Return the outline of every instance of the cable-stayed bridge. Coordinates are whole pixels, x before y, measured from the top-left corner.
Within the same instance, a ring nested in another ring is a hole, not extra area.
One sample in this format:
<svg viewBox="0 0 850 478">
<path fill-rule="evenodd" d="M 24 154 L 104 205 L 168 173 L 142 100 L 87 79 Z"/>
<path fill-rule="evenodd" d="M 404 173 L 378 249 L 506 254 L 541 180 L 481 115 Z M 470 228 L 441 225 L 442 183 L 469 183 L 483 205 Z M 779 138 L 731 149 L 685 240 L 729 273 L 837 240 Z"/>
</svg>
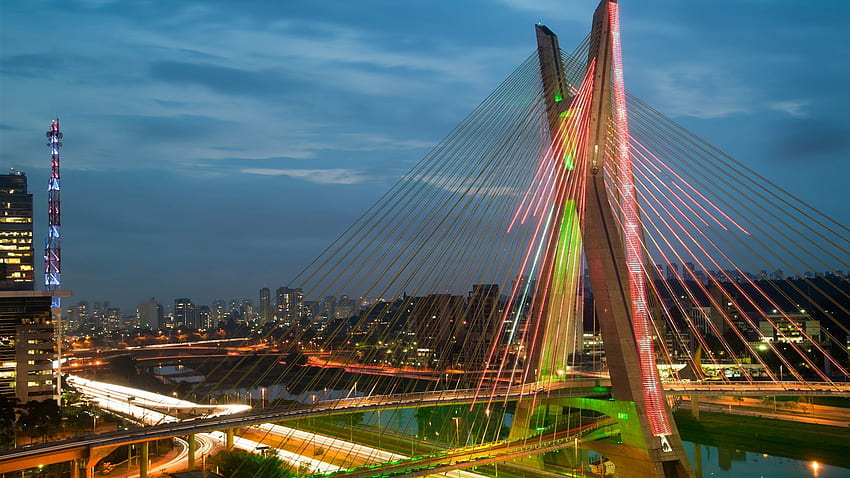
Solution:
<svg viewBox="0 0 850 478">
<path fill-rule="evenodd" d="M 394 187 L 293 280 L 278 301 L 277 313 L 257 333 L 258 343 L 280 355 L 269 361 L 248 353 L 233 360 L 211 359 L 206 382 L 189 392 L 209 396 L 231 388 L 259 389 L 274 383 L 314 393 L 328 389 L 346 393 L 346 399 L 301 401 L 242 414 L 165 424 L 110 438 L 123 443 L 283 420 L 415 408 L 409 424 L 381 425 L 378 437 L 414 444 L 441 436 L 443 447 L 480 446 L 483 460 L 524 457 L 523 465 L 547 474 L 542 454 L 572 442 L 610 457 L 621 476 L 692 476 L 665 394 L 842 395 L 847 390 L 850 283 L 842 271 L 850 270 L 850 231 L 706 143 L 625 90 L 617 3 L 603 0 L 594 16 L 590 36 L 572 52 L 563 52 L 553 31 L 537 25 L 538 49 Z M 422 450 L 426 470 L 408 463 L 351 472 L 358 477 L 400 472 L 410 475 L 471 464 L 454 455 L 439 459 Z M 319 298 L 348 296 L 358 311 L 304 308 L 303 293 Z M 79 453 L 87 474 L 92 473 L 98 453 L 118 442 L 82 444 Z M 600 329 L 605 354 L 584 354 L 583 330 Z M 589 384 L 572 372 L 603 367 L 609 378 Z M 287 438 L 265 438 L 284 449 Z M 406 442 L 395 435 L 415 427 Z M 24 456 L 40 453 L 35 449 L 16 452 Z M 381 297 L 374 302 L 350 298 Z"/>
</svg>

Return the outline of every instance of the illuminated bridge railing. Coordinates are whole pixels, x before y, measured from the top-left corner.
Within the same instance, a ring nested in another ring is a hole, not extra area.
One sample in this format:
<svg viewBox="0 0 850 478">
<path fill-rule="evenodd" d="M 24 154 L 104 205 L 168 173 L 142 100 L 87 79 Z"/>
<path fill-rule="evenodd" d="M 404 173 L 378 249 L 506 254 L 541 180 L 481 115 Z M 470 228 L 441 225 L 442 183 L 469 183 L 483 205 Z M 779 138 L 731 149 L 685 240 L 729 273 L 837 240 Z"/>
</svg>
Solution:
<svg viewBox="0 0 850 478">
<path fill-rule="evenodd" d="M 757 382 L 735 382 L 672 381 L 662 383 L 666 394 L 687 395 L 691 394 L 698 395 L 737 395 L 758 396 L 763 395 L 814 396 L 819 395 L 842 396 L 850 396 L 850 382 L 807 382 L 791 381 L 775 382 L 771 381 Z"/>
</svg>

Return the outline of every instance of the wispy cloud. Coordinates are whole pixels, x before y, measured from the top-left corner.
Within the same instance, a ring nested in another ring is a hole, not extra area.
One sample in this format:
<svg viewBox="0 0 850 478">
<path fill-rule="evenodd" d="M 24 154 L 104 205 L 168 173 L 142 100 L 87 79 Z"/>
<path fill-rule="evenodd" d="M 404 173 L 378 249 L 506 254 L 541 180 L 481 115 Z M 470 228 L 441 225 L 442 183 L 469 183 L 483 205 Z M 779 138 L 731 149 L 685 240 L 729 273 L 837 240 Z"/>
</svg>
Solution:
<svg viewBox="0 0 850 478">
<path fill-rule="evenodd" d="M 803 109 L 811 103 L 809 100 L 787 100 L 783 101 L 771 102 L 767 103 L 767 107 L 774 110 L 786 113 L 792 117 L 801 118 L 809 116 L 807 112 Z"/>
<path fill-rule="evenodd" d="M 670 116 L 690 116 L 703 119 L 720 118 L 740 113 L 752 112 L 754 92 L 750 87 L 740 84 L 723 74 L 715 67 L 690 62 L 656 67 L 644 73 L 649 79 L 648 86 L 651 90 L 649 102 Z"/>
<path fill-rule="evenodd" d="M 299 179 L 311 182 L 323 184 L 357 184 L 361 183 L 374 182 L 375 178 L 360 171 L 348 169 L 286 169 L 264 168 L 246 168 L 241 170 L 242 173 L 248 174 L 272 176 L 286 176 L 295 179 Z"/>
<path fill-rule="evenodd" d="M 340 147 L 346 150 L 366 151 L 379 150 L 412 149 L 433 147 L 435 143 L 431 141 L 395 138 L 387 135 L 366 133 L 347 133 L 339 136 L 347 146 Z"/>
<path fill-rule="evenodd" d="M 544 22 L 550 19 L 569 20 L 589 24 L 588 17 L 592 14 L 593 10 L 592 2 L 564 2 L 560 0 L 538 0 L 531 2 L 524 0 L 498 0 L 498 2 L 519 11 L 529 12 L 540 16 L 540 21 Z"/>
</svg>

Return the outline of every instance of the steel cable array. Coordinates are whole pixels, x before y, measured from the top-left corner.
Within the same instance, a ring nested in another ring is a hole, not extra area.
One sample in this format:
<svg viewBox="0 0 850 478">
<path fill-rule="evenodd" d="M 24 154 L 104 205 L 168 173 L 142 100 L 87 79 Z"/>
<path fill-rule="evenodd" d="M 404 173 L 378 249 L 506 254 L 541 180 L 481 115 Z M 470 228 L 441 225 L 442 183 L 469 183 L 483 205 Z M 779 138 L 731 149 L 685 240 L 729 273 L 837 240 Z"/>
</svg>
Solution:
<svg viewBox="0 0 850 478">
<path fill-rule="evenodd" d="M 538 343 L 547 310 L 592 325 L 592 294 L 586 294 L 581 253 L 569 252 L 581 242 L 562 232 L 570 244 L 555 245 L 565 209 L 575 208 L 577 225 L 582 225 L 587 164 L 587 38 L 575 52 L 561 53 L 572 102 L 551 140 L 545 100 L 555 93 L 544 90 L 536 53 L 530 56 L 488 97 L 315 260 L 289 282 L 312 298 L 354 296 L 360 312 L 349 317 L 298 312 L 266 323 L 257 338 L 281 351 L 272 366 L 248 356 L 221 364 L 211 375 L 222 377 L 219 385 L 195 392 L 213 395 L 235 388 L 285 386 L 299 399 L 318 393 L 321 399 L 475 387 L 478 396 L 463 419 L 468 432 L 465 445 L 502 435 L 510 405 L 492 400 L 497 389 L 534 381 L 524 360 L 549 344 Z M 839 337 L 850 332 L 836 317 L 850 317 L 850 281 L 838 271 L 850 269 L 850 231 L 703 141 L 634 96 L 628 95 L 631 159 L 639 211 L 643 268 L 656 358 L 672 378 L 780 380 L 785 370 L 794 380 L 846 380 L 848 351 Z M 615 130 L 610 124 L 604 173 L 614 216 L 622 221 L 622 179 L 616 166 Z M 569 353 L 570 372 L 546 380 L 566 380 L 600 363 L 578 353 Z M 427 414 L 403 412 L 407 403 L 390 413 L 402 428 L 419 428 Z M 792 273 L 773 279 L 748 272 L 783 268 Z M 578 269 L 576 277 L 552 278 L 553 269 Z M 674 263 L 684 267 L 663 277 L 659 267 Z M 568 256 L 576 265 L 555 264 Z M 573 337 L 577 352 L 581 352 L 581 337 Z M 380 423 L 378 434 L 392 435 Z M 573 351 L 572 346 L 558 349 L 562 354 Z M 452 418 L 458 437 L 460 420 Z"/>
</svg>

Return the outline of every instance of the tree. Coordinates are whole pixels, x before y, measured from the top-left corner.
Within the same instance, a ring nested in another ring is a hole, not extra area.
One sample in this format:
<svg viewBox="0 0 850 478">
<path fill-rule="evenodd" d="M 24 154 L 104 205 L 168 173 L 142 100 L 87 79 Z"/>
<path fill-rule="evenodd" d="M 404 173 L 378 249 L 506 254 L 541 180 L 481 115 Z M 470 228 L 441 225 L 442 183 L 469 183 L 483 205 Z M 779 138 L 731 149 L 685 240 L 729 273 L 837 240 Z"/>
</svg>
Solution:
<svg viewBox="0 0 850 478">
<path fill-rule="evenodd" d="M 15 446 L 16 431 L 18 416 L 21 412 L 20 402 L 18 398 L 14 397 L 10 397 L 0 396 L 0 450 L 10 449 Z"/>
<path fill-rule="evenodd" d="M 61 427 L 61 411 L 56 400 L 51 399 L 43 401 L 29 401 L 23 406 L 27 413 L 21 416 L 19 422 L 22 429 L 27 430 L 30 435 L 41 437 L 43 441 L 47 436 L 57 430 Z"/>
<path fill-rule="evenodd" d="M 219 453 L 212 458 L 213 462 L 218 465 L 221 473 L 230 478 L 255 478 L 259 477 L 268 478 L 291 478 L 293 475 L 285 469 L 289 466 L 276 456 L 266 456 L 252 453 L 240 450 L 227 450 Z"/>
</svg>

